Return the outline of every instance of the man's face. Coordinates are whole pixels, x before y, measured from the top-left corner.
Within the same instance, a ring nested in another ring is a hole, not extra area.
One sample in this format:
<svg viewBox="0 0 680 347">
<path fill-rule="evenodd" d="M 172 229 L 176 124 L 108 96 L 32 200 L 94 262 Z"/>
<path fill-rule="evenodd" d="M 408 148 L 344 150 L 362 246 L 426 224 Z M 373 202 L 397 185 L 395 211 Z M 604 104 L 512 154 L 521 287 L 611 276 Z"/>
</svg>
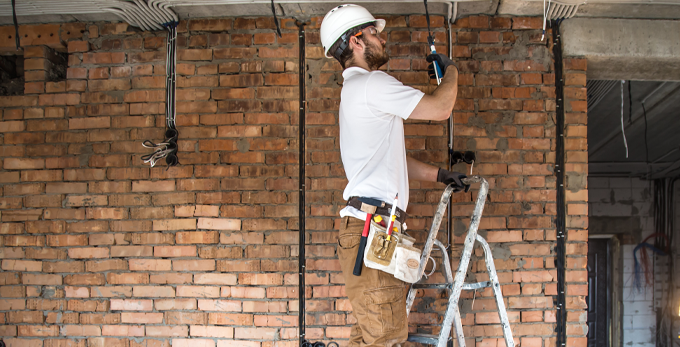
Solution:
<svg viewBox="0 0 680 347">
<path fill-rule="evenodd" d="M 366 47 L 364 51 L 364 59 L 371 70 L 376 70 L 378 69 L 389 61 L 389 56 L 385 49 L 386 41 L 381 38 L 376 28 L 374 27 L 367 27 L 361 32 L 363 33 L 360 37 Z"/>
</svg>

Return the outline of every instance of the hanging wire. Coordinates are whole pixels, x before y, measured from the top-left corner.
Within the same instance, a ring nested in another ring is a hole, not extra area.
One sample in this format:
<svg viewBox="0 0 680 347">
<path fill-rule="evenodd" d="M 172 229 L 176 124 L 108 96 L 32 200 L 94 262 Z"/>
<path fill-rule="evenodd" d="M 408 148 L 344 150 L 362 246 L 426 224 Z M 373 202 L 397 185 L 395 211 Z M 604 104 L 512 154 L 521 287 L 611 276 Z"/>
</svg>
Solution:
<svg viewBox="0 0 680 347">
<path fill-rule="evenodd" d="M 641 105 L 643 110 L 644 122 L 644 132 L 645 152 L 645 163 L 649 163 L 648 139 L 648 121 L 647 114 L 644 102 L 642 102 Z"/>
<path fill-rule="evenodd" d="M 626 153 L 626 158 L 630 157 L 629 156 L 627 141 L 625 132 L 624 123 L 624 111 L 623 106 L 624 108 L 624 102 L 623 85 L 625 82 L 623 79 L 621 82 L 621 127 Z"/>
<path fill-rule="evenodd" d="M 159 160 L 164 159 L 168 168 L 180 164 L 177 155 L 178 149 L 177 142 L 179 134 L 176 128 L 176 75 L 177 33 L 177 28 L 178 22 L 174 21 L 162 24 L 168 31 L 166 43 L 166 120 L 165 142 L 155 143 L 149 140 L 145 140 L 142 145 L 146 148 L 154 148 L 155 152 L 140 157 L 145 163 L 149 163 L 153 168 Z"/>
<path fill-rule="evenodd" d="M 628 101 L 629 111 L 628 124 L 631 125 L 632 123 L 632 98 L 631 89 L 632 83 L 629 79 L 628 84 Z"/>
<path fill-rule="evenodd" d="M 20 43 L 19 28 L 16 13 L 16 7 L 15 0 L 12 0 L 11 3 L 12 8 L 13 22 L 15 29 L 15 38 L 16 50 L 20 50 Z"/>
<path fill-rule="evenodd" d="M 275 5 L 274 4 L 274 0 L 271 0 L 271 8 L 275 24 L 277 32 L 279 38 L 283 37 L 282 36 L 280 28 L 278 19 L 276 15 Z"/>
<path fill-rule="evenodd" d="M 430 19 L 428 7 L 427 0 L 424 0 L 425 12 L 427 25 L 428 33 L 428 43 L 431 45 L 435 44 L 434 43 L 434 37 L 433 37 L 430 25 Z"/>
<path fill-rule="evenodd" d="M 543 0 L 543 21 L 542 32 L 541 41 L 543 41 L 545 37 L 546 29 L 546 25 L 548 13 L 550 10 L 550 6 L 551 2 L 552 1 L 548 0 L 548 5 L 546 9 L 546 0 Z"/>
<path fill-rule="evenodd" d="M 649 236 L 636 246 L 633 251 L 634 265 L 634 280 L 633 285 L 639 294 L 641 293 L 644 285 L 645 288 L 653 286 L 653 266 L 650 262 L 650 259 L 648 249 L 654 253 L 661 256 L 665 256 L 669 255 L 669 248 L 665 247 L 662 249 L 648 243 L 647 241 L 652 238 L 656 238 L 660 237 L 665 239 L 667 246 L 668 238 L 665 233 L 661 233 L 657 232 Z M 644 274 L 645 280 L 643 284 L 641 276 Z M 640 251 L 640 260 L 638 260 L 637 252 Z M 661 208 L 665 208 L 662 204 Z M 665 212 L 663 217 L 665 218 Z"/>
</svg>

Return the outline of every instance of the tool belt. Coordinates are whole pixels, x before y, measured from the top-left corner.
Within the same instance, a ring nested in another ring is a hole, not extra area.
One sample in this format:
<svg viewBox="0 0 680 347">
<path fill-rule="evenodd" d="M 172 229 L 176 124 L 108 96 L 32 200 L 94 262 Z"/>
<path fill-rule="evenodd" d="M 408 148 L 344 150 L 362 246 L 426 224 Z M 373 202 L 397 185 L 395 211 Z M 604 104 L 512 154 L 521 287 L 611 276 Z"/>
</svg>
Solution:
<svg viewBox="0 0 680 347">
<path fill-rule="evenodd" d="M 397 231 L 392 233 L 391 237 L 388 237 L 385 228 L 371 220 L 368 238 L 368 247 L 366 247 L 363 255 L 365 266 L 371 268 L 386 272 L 403 281 L 410 283 L 416 283 L 419 279 L 417 276 L 422 251 L 413 246 L 415 239 L 405 234 L 401 229 L 401 224 L 396 224 Z"/>
<path fill-rule="evenodd" d="M 365 200 L 369 200 L 373 203 L 369 204 L 360 201 L 359 197 L 350 197 L 347 203 L 347 206 L 350 206 L 367 213 L 375 215 L 375 214 L 385 216 L 389 218 L 392 206 L 391 204 L 383 202 L 379 200 L 366 198 L 361 198 L 361 199 Z M 400 224 L 403 224 L 407 217 L 407 213 L 397 207 L 395 211 L 396 219 Z"/>
</svg>

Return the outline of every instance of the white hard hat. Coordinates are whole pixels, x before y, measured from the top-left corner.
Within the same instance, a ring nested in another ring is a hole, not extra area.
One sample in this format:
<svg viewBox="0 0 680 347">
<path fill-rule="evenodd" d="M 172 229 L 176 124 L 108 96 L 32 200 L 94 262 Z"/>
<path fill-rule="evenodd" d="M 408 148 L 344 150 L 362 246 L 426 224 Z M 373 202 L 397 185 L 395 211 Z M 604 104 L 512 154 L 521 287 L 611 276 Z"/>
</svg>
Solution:
<svg viewBox="0 0 680 347">
<path fill-rule="evenodd" d="M 345 4 L 336 7 L 329 11 L 325 16 L 322 22 L 320 30 L 321 41 L 326 58 L 332 58 L 332 54 L 329 54 L 330 47 L 348 30 L 361 25 L 375 22 L 376 29 L 380 32 L 384 29 L 386 23 L 384 19 L 375 19 L 368 10 L 361 6 L 350 4 Z"/>
</svg>

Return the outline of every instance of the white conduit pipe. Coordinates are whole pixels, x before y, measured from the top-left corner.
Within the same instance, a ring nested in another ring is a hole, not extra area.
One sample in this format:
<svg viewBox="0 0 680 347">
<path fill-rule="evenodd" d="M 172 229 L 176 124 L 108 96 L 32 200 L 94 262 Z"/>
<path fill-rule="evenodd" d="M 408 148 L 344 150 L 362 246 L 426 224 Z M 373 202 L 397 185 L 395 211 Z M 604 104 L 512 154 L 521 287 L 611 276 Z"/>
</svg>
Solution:
<svg viewBox="0 0 680 347">
<path fill-rule="evenodd" d="M 148 18 L 140 11 L 139 12 L 139 7 L 131 3 L 127 2 L 117 2 L 112 5 L 118 7 L 119 7 L 126 13 L 132 17 L 136 19 L 136 21 L 143 30 L 149 31 L 154 30 L 154 26 L 149 22 Z"/>
<path fill-rule="evenodd" d="M 574 6 L 572 8 L 571 14 L 570 12 L 569 18 L 571 18 L 575 16 L 579 8 L 580 4 L 578 4 Z"/>
<path fill-rule="evenodd" d="M 123 20 L 131 25 L 139 27 L 141 27 L 137 22 L 130 17 L 123 11 L 119 9 L 109 8 L 104 8 L 103 11 L 113 13 L 117 15 L 123 19 Z"/>
<path fill-rule="evenodd" d="M 151 0 L 148 4 L 162 15 L 164 19 L 164 23 L 169 23 L 173 21 L 172 15 L 171 17 L 166 10 L 161 7 L 161 1 L 159 0 Z"/>
<path fill-rule="evenodd" d="M 566 17 L 571 7 L 563 5 L 561 6 L 560 7 L 558 13 L 559 17 L 556 18 L 559 18 Z"/>
<path fill-rule="evenodd" d="M 173 14 L 176 19 L 177 16 L 170 10 L 162 8 L 163 4 L 158 0 L 150 4 L 143 0 L 131 0 L 135 2 L 123 2 L 117 1 L 110 4 L 113 8 L 107 8 L 102 10 L 116 14 L 132 25 L 147 31 L 159 30 L 163 30 L 164 25 L 177 20 L 173 20 Z"/>
<path fill-rule="evenodd" d="M 169 8 L 173 6 L 173 5 L 165 1 L 161 0 L 159 2 L 160 8 L 161 8 L 167 12 L 174 20 L 175 22 L 179 22 L 179 19 L 176 13 Z"/>
<path fill-rule="evenodd" d="M 132 6 L 129 11 L 136 14 L 140 20 L 144 22 L 147 28 L 146 30 L 158 30 L 162 29 L 162 27 L 155 25 L 155 23 L 149 18 L 147 14 L 142 11 L 143 10 L 136 6 Z"/>
<path fill-rule="evenodd" d="M 146 22 L 147 26 L 148 26 L 157 30 L 162 30 L 163 28 L 158 22 L 157 20 L 154 20 L 145 8 L 138 4 L 137 6 L 132 6 L 133 10 Z"/>
<path fill-rule="evenodd" d="M 158 25 L 163 23 L 163 21 L 160 17 L 158 13 L 148 6 L 148 4 L 144 1 L 138 0 L 134 0 L 134 1 L 138 6 L 141 11 L 147 14 L 148 17 L 153 20 L 153 23 L 157 26 L 161 26 L 162 29 L 162 25 Z"/>
<path fill-rule="evenodd" d="M 131 17 L 133 17 L 138 24 L 139 25 L 137 26 L 146 31 L 151 30 L 151 29 L 148 25 L 145 20 L 141 18 L 139 14 L 135 11 L 128 8 L 124 8 L 123 11 Z"/>
<path fill-rule="evenodd" d="M 135 26 L 147 31 L 154 30 L 163 30 L 163 25 L 172 22 L 178 22 L 178 17 L 173 11 L 168 8 L 173 5 L 162 0 L 154 0 L 150 2 L 146 0 L 138 0 L 124 1 L 110 0 L 106 1 L 96 0 L 82 1 L 84 0 L 75 0 L 66 2 L 61 0 L 28 0 L 17 4 L 17 8 L 22 14 L 29 15 L 34 15 L 64 13 L 74 14 L 79 13 L 100 13 L 104 12 L 113 13 L 131 25 Z M 6 12 L 11 14 L 12 8 L 3 4 L 0 7 L 0 15 Z"/>
<path fill-rule="evenodd" d="M 147 26 L 146 22 L 142 20 L 136 12 L 129 9 L 127 6 L 122 6 L 124 7 L 120 9 L 130 17 L 133 18 L 135 23 L 137 23 L 136 27 L 137 26 L 147 31 L 152 29 L 151 28 Z"/>
<path fill-rule="evenodd" d="M 557 2 L 553 2 L 548 12 L 547 19 L 549 20 L 563 18 L 572 18 L 576 14 L 579 7 L 578 3 L 577 5 L 568 4 L 564 4 Z"/>
</svg>

